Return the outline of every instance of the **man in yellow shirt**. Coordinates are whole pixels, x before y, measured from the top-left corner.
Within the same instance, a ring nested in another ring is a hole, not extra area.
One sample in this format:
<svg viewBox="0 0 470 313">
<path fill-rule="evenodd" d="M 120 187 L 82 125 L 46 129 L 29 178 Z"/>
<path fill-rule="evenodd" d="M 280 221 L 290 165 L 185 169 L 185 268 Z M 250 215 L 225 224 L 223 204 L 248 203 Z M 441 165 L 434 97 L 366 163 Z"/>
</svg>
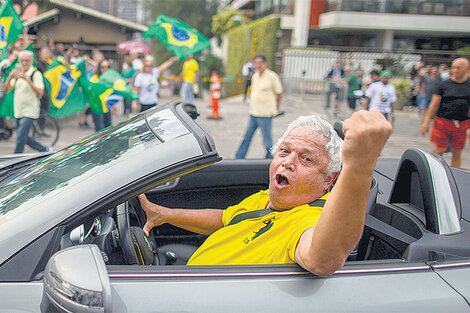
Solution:
<svg viewBox="0 0 470 313">
<path fill-rule="evenodd" d="M 193 56 L 189 56 L 185 58 L 185 59 L 180 76 L 182 77 L 182 81 L 181 92 L 182 102 L 194 104 L 194 100 L 193 85 L 197 80 L 198 70 L 199 72 L 199 66 L 196 60 L 194 60 Z"/>
<path fill-rule="evenodd" d="M 235 155 L 236 160 L 245 158 L 253 136 L 257 128 L 260 128 L 263 138 L 263 143 L 266 150 L 266 158 L 272 158 L 271 150 L 272 146 L 272 117 L 277 114 L 282 96 L 282 86 L 278 75 L 267 68 L 267 58 L 263 55 L 256 55 L 253 59 L 254 66 L 257 72 L 252 76 L 250 106 L 249 110 L 250 118 L 244 137 L 240 146 Z"/>
<path fill-rule="evenodd" d="M 139 199 L 147 215 L 147 221 L 143 228 L 146 235 L 155 226 L 167 223 L 201 234 L 211 234 L 206 241 L 192 256 L 187 265 L 266 264 L 278 264 L 295 263 L 318 275 L 329 275 L 342 267 L 350 252 L 359 241 L 363 231 L 368 194 L 376 161 L 392 130 L 392 126 L 378 110 L 366 111 L 355 112 L 344 124 L 345 140 L 343 144 L 329 123 L 316 116 L 300 117 L 291 124 L 273 148 L 274 156 L 269 169 L 269 190 L 259 192 L 247 198 L 240 203 L 225 210 L 209 209 L 194 210 L 188 209 L 172 209 L 149 202 L 144 194 Z M 328 189 L 337 178 L 335 186 L 329 194 Z"/>
</svg>

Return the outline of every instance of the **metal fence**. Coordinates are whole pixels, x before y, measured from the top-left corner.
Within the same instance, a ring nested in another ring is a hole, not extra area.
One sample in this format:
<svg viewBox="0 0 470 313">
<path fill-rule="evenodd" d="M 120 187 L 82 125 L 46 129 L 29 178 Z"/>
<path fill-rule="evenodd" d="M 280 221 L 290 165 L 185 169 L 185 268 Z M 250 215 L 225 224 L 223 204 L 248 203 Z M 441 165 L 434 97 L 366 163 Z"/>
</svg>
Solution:
<svg viewBox="0 0 470 313">
<path fill-rule="evenodd" d="M 326 92 L 328 87 L 328 82 L 325 78 L 336 62 L 340 61 L 343 66 L 348 64 L 354 67 L 359 61 L 364 72 L 363 85 L 370 82 L 369 72 L 373 69 L 382 70 L 380 63 L 386 62 L 393 63 L 394 70 L 398 70 L 405 74 L 410 71 L 413 65 L 422 59 L 421 55 L 415 54 L 378 52 L 374 53 L 362 52 L 350 52 L 328 51 L 316 50 L 315 49 L 284 49 L 282 59 L 282 75 L 283 86 L 286 94 L 321 94 Z"/>
</svg>

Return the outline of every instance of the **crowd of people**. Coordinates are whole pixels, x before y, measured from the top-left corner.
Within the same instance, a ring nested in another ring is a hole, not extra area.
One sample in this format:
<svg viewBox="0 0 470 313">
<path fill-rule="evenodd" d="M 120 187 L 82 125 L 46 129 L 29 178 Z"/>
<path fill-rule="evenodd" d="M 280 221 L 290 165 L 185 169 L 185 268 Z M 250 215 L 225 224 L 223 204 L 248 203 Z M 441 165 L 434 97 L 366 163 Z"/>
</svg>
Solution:
<svg viewBox="0 0 470 313">
<path fill-rule="evenodd" d="M 412 83 L 409 101 L 417 106 L 418 120 L 422 125 L 421 132 L 424 137 L 429 131 L 429 124 L 433 121 L 430 138 L 430 142 L 435 145 L 435 153 L 442 155 L 449 151 L 452 155 L 451 166 L 460 167 L 461 161 L 461 153 L 464 148 L 468 135 L 470 111 L 470 83 L 468 76 L 470 68 L 468 58 L 458 58 L 453 61 L 450 70 L 446 64 L 434 65 L 427 65 L 423 62 L 418 62 L 409 72 L 409 78 Z M 340 110 L 340 105 L 344 98 L 345 91 L 347 91 L 347 103 L 352 112 L 356 111 L 358 101 L 362 101 L 362 108 L 366 110 L 376 109 L 380 112 L 393 124 L 395 120 L 394 109 L 394 104 L 398 99 L 395 87 L 390 81 L 391 72 L 385 69 L 380 71 L 374 69 L 370 73 L 370 84 L 362 88 L 364 73 L 359 62 L 354 69 L 349 65 L 342 67 L 340 62 L 336 62 L 325 78 L 329 81 L 325 109 L 330 110 L 331 97 L 335 94 L 335 102 L 334 113 L 336 117 Z"/>
<path fill-rule="evenodd" d="M 40 119 L 40 115 L 48 112 L 50 102 L 50 98 L 45 87 L 43 75 L 54 58 L 65 65 L 71 65 L 83 61 L 86 65 L 86 78 L 92 82 L 98 82 L 101 76 L 113 67 L 120 73 L 122 77 L 138 94 L 138 100 L 123 99 L 123 114 L 127 116 L 132 113 L 144 111 L 158 104 L 159 80 L 159 75 L 179 59 L 173 57 L 157 66 L 154 65 L 155 61 L 151 54 L 143 54 L 133 50 L 124 56 L 124 61 L 121 69 L 118 69 L 116 60 L 105 59 L 104 53 L 97 49 L 92 49 L 89 55 L 75 43 L 69 44 L 55 43 L 52 34 L 49 38 L 48 45 L 39 49 L 36 56 L 33 52 L 24 49 L 30 44 L 27 35 L 23 36 L 8 47 L 8 55 L 0 63 L 0 77 L 3 79 L 5 73 L 13 62 L 18 59 L 19 63 L 1 83 L 0 94 L 2 103 L 5 94 L 13 90 L 14 94 L 13 107 L 17 132 L 15 153 L 23 153 L 25 144 L 37 151 L 49 151 L 53 147 L 45 147 L 38 143 L 30 134 L 34 120 Z M 184 102 L 194 103 L 193 84 L 198 81 L 199 63 L 191 56 L 187 56 L 184 61 L 181 72 L 178 78 L 182 83 L 181 96 Z M 77 113 L 78 128 L 89 130 L 92 126 L 90 120 L 90 115 L 96 132 L 111 125 L 113 115 L 119 114 L 116 106 L 111 107 L 109 112 L 100 114 L 93 112 L 88 105 L 83 112 Z M 5 124 L 2 117 L 0 127 Z M 32 65 L 36 58 L 36 68 Z"/>
<path fill-rule="evenodd" d="M 445 64 L 435 65 L 426 65 L 422 62 L 418 62 L 408 73 L 412 86 L 409 92 L 409 102 L 416 101 L 418 120 L 422 125 L 422 131 L 423 137 L 429 130 L 429 125 L 434 117 L 430 140 L 436 147 L 434 152 L 441 155 L 447 152 L 452 154 L 451 166 L 460 167 L 461 161 L 461 154 L 468 136 L 470 109 L 470 83 L 468 77 L 470 67 L 467 59 L 459 58 L 452 62 L 452 67 L 448 68 Z M 387 69 L 380 70 L 374 68 L 369 74 L 369 80 L 359 61 L 354 67 L 350 65 L 343 66 L 338 60 L 324 78 L 328 81 L 328 88 L 326 93 L 325 110 L 329 111 L 331 107 L 331 99 L 334 95 L 334 116 L 338 117 L 343 101 L 346 100 L 351 114 L 360 109 L 369 110 L 373 109 L 377 110 L 393 125 L 395 121 L 394 106 L 398 99 L 397 90 L 390 80 L 393 74 Z M 265 55 L 257 55 L 244 64 L 242 73 L 246 79 L 243 101 L 247 98 L 248 91 L 251 85 L 251 91 L 249 111 L 250 119 L 243 139 L 235 155 L 237 159 L 245 157 L 256 129 L 260 128 L 263 138 L 263 144 L 266 150 L 266 158 L 271 158 L 272 138 L 272 118 L 279 114 L 280 99 L 282 98 L 282 85 L 277 74 L 267 68 L 267 61 Z"/>
</svg>

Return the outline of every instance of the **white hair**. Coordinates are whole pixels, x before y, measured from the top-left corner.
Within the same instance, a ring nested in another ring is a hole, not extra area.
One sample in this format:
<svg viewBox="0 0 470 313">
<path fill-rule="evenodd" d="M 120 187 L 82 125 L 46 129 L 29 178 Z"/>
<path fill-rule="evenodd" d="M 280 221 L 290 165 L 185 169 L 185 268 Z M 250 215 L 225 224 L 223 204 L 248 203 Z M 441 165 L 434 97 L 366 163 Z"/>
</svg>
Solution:
<svg viewBox="0 0 470 313">
<path fill-rule="evenodd" d="M 289 124 L 285 132 L 276 142 L 272 149 L 272 153 L 274 154 L 290 132 L 297 128 L 305 128 L 309 130 L 314 134 L 320 134 L 328 141 L 325 145 L 325 150 L 330 160 L 327 167 L 327 176 L 340 171 L 342 164 L 342 156 L 341 158 L 343 141 L 338 135 L 329 122 L 326 121 L 315 115 L 308 116 L 301 116 Z"/>
<path fill-rule="evenodd" d="M 32 51 L 27 50 L 23 50 L 18 53 L 18 59 L 23 56 L 27 56 L 28 58 L 32 60 L 34 55 Z"/>
</svg>

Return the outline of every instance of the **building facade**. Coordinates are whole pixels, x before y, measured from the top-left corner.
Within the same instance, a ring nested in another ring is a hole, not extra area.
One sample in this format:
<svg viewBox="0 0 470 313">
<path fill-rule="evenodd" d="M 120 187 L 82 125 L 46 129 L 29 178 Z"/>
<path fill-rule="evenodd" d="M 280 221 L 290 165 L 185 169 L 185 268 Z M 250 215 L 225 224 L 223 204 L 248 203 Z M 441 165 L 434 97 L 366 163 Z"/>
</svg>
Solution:
<svg viewBox="0 0 470 313">
<path fill-rule="evenodd" d="M 144 8 L 144 0 L 72 0 L 74 3 L 108 14 L 130 21 L 143 24 L 146 22 L 146 16 Z"/>
<path fill-rule="evenodd" d="M 452 51 L 470 45 L 470 0 L 256 0 L 235 0 L 228 2 L 232 7 L 241 10 L 254 19 L 271 14 L 275 14 L 281 16 L 281 27 L 284 32 L 283 36 L 289 36 L 290 45 L 294 47 L 317 46 L 348 47 L 383 50 L 429 50 Z"/>
</svg>

